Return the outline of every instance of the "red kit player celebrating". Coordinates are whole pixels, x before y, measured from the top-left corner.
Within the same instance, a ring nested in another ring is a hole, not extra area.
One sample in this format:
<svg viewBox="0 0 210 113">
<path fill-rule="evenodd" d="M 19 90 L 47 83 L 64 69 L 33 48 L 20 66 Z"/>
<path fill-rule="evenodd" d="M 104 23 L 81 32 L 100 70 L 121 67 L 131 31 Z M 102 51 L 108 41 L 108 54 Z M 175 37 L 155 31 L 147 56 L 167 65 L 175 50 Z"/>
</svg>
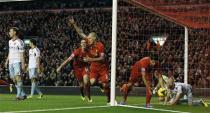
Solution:
<svg viewBox="0 0 210 113">
<path fill-rule="evenodd" d="M 74 58 L 75 59 L 73 63 L 73 67 L 74 73 L 78 81 L 79 81 L 82 99 L 83 100 L 85 100 L 84 90 L 84 88 L 88 98 L 88 102 L 92 102 L 92 100 L 90 96 L 90 86 L 88 72 L 89 74 L 89 64 L 83 61 L 83 58 L 87 56 L 88 52 L 87 53 L 86 40 L 81 40 L 81 47 L 75 50 L 68 59 L 67 59 L 57 68 L 57 72 L 60 72 L 61 68 L 64 66 L 70 61 Z"/>
<path fill-rule="evenodd" d="M 150 72 L 149 73 L 149 68 L 152 67 L 153 67 L 157 64 L 154 60 L 149 57 L 145 57 L 143 58 L 138 61 L 132 66 L 131 73 L 129 80 L 130 81 L 126 84 L 122 84 L 124 85 L 120 88 L 121 92 L 123 92 L 123 101 L 122 99 L 121 104 L 125 104 L 127 99 L 128 94 L 132 89 L 132 87 L 136 81 L 137 81 L 139 77 L 142 77 L 142 79 L 146 87 L 146 107 L 152 107 L 150 106 L 150 102 L 152 95 L 151 86 L 151 82 L 152 76 Z"/>
<path fill-rule="evenodd" d="M 96 40 L 97 36 L 96 33 L 92 32 L 87 36 L 83 33 L 83 32 L 76 24 L 74 20 L 75 19 L 70 19 L 69 22 L 70 25 L 73 25 L 79 35 L 84 39 L 88 41 L 89 50 L 89 54 L 88 57 L 84 58 L 85 63 L 86 62 L 90 62 L 91 63 L 90 68 L 90 81 L 91 85 L 93 85 L 97 82 L 102 85 L 105 95 L 106 93 L 107 99 L 108 104 L 110 101 L 110 92 L 108 74 L 108 65 L 105 61 L 105 56 L 104 52 L 105 52 L 104 46 L 101 42 Z"/>
</svg>

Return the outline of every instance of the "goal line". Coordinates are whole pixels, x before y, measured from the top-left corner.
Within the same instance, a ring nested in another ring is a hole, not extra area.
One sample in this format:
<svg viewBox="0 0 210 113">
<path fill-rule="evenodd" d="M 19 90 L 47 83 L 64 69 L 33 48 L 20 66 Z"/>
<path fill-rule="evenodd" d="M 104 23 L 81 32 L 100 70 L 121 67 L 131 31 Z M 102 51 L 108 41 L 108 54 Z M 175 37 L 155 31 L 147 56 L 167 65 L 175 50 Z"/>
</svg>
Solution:
<svg viewBox="0 0 210 113">
<path fill-rule="evenodd" d="M 148 110 L 161 111 L 165 112 L 178 113 L 189 113 L 191 112 L 186 112 L 173 110 L 164 109 L 150 108 L 143 107 L 130 105 L 118 105 L 118 106 L 130 108 L 144 109 Z"/>
</svg>

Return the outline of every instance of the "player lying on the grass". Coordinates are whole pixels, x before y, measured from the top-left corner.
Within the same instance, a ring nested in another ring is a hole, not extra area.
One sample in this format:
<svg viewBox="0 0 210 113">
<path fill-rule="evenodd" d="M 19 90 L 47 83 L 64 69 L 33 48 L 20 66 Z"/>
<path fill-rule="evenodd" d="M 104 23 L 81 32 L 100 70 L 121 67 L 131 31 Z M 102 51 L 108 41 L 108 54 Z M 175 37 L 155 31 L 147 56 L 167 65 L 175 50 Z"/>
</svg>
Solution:
<svg viewBox="0 0 210 113">
<path fill-rule="evenodd" d="M 85 100 L 85 96 L 84 91 L 85 89 L 85 92 L 88 98 L 88 102 L 92 102 L 92 100 L 90 96 L 90 83 L 88 73 L 89 75 L 89 65 L 88 63 L 83 61 L 83 58 L 87 56 L 88 52 L 87 51 L 87 47 L 86 40 L 81 40 L 81 43 L 79 48 L 75 50 L 74 51 L 69 58 L 64 61 L 57 69 L 57 72 L 60 72 L 61 68 L 64 66 L 74 58 L 75 60 L 73 62 L 73 67 L 74 73 L 76 77 L 79 82 L 80 87 L 81 95 L 82 100 Z"/>
<path fill-rule="evenodd" d="M 9 71 L 10 77 L 13 81 L 17 89 L 16 101 L 17 100 L 22 100 L 26 99 L 26 96 L 23 90 L 23 83 L 21 73 L 23 71 L 25 71 L 25 66 L 24 49 L 24 44 L 22 40 L 18 38 L 19 30 L 19 28 L 15 27 L 13 27 L 9 29 L 9 36 L 11 39 L 9 41 L 9 53 L 5 63 L 5 67 L 7 68 L 9 62 Z"/>
<path fill-rule="evenodd" d="M 13 91 L 12 84 L 10 84 L 4 80 L 0 79 L 0 85 L 5 85 L 9 86 L 9 89 L 11 93 Z"/>
<path fill-rule="evenodd" d="M 165 97 L 167 93 L 167 87 L 168 79 L 169 79 L 166 75 L 163 75 L 159 76 L 155 76 L 157 80 L 158 78 L 158 83 L 154 89 L 153 92 L 153 94 L 157 94 L 159 98 L 159 101 L 164 101 L 165 99 Z M 172 78 L 173 80 L 173 77 L 169 77 Z M 162 83 L 162 87 L 161 85 Z"/>
<path fill-rule="evenodd" d="M 36 40 L 32 39 L 31 39 L 29 43 L 30 48 L 29 53 L 29 63 L 28 65 L 29 77 L 31 80 L 31 92 L 30 96 L 26 97 L 29 98 L 33 98 L 34 92 L 36 91 L 39 95 L 38 99 L 39 98 L 40 100 L 43 96 L 43 95 L 38 86 L 38 76 L 40 72 L 40 51 L 37 47 L 36 44 Z"/>
<path fill-rule="evenodd" d="M 99 41 L 97 41 L 97 36 L 95 32 L 90 32 L 88 36 L 84 34 L 82 30 L 77 26 L 74 20 L 75 19 L 70 19 L 68 24 L 73 26 L 76 30 L 78 34 L 86 40 L 89 48 L 87 49 L 89 49 L 88 54 L 89 52 L 88 57 L 85 57 L 84 60 L 85 62 L 89 62 L 91 63 L 90 68 L 90 81 L 91 85 L 93 85 L 97 82 L 102 85 L 103 89 L 104 92 L 107 97 L 107 101 L 109 104 L 110 100 L 110 91 L 108 75 L 109 71 L 108 70 L 108 62 L 105 61 L 105 53 L 104 45 Z"/>
<path fill-rule="evenodd" d="M 198 100 L 193 100 L 192 91 L 192 86 L 188 84 L 184 83 L 173 82 L 175 81 L 173 79 L 169 79 L 168 82 L 168 89 L 171 90 L 170 93 L 167 94 L 166 101 L 165 101 L 166 103 L 164 104 L 171 105 L 175 105 L 179 103 L 183 103 L 184 102 L 189 104 L 187 105 L 195 105 L 193 106 L 200 105 L 205 105 L 203 106 L 208 107 L 208 104 L 203 101 L 202 99 Z M 171 92 L 173 96 L 171 99 L 169 97 Z M 187 98 L 188 99 L 182 99 L 185 95 Z M 168 103 L 169 98 L 170 100 Z"/>
<path fill-rule="evenodd" d="M 151 57 L 145 57 L 143 58 L 138 61 L 132 66 L 131 73 L 129 80 L 129 82 L 125 84 L 120 88 L 121 92 L 123 92 L 123 101 L 122 99 L 121 104 L 126 104 L 127 98 L 127 97 L 129 93 L 132 89 L 132 87 L 136 81 L 137 81 L 139 77 L 141 77 L 146 87 L 146 107 L 151 107 L 150 102 L 152 95 L 151 86 L 151 82 L 152 76 L 150 72 L 149 73 L 149 68 L 154 68 L 155 64 L 156 64 L 158 63 L 154 61 L 156 60 L 149 58 Z M 158 74 L 157 72 L 157 76 L 159 76 Z"/>
</svg>

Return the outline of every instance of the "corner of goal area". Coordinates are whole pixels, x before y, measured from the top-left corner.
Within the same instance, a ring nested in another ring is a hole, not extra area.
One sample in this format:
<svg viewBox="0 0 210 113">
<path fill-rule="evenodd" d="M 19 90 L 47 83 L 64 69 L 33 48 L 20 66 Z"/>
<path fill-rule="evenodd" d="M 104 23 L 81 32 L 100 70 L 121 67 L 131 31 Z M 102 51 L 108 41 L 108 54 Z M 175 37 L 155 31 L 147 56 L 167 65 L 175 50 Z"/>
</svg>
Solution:
<svg viewBox="0 0 210 113">
<path fill-rule="evenodd" d="M 116 106 L 120 107 L 131 108 L 136 109 L 149 110 L 162 112 L 165 113 L 163 112 L 168 113 L 191 113 L 189 112 L 180 111 L 174 110 L 165 109 L 153 108 L 154 107 L 148 108 L 135 105 L 137 104 L 133 105 L 125 105 L 117 104 Z M 148 111 L 147 110 L 147 112 L 148 112 Z"/>
</svg>

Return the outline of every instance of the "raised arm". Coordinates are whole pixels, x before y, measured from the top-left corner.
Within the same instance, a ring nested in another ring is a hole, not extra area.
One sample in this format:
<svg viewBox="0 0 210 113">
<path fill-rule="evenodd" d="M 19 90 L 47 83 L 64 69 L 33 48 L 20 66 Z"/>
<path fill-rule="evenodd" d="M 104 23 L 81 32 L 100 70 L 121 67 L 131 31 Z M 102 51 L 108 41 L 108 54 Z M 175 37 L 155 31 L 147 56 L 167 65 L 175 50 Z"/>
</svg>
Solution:
<svg viewBox="0 0 210 113">
<path fill-rule="evenodd" d="M 73 18 L 71 18 L 70 20 L 69 18 L 68 25 L 71 26 L 72 24 L 78 34 L 83 38 L 86 38 L 87 37 L 84 33 L 82 29 L 79 28 Z"/>
</svg>

